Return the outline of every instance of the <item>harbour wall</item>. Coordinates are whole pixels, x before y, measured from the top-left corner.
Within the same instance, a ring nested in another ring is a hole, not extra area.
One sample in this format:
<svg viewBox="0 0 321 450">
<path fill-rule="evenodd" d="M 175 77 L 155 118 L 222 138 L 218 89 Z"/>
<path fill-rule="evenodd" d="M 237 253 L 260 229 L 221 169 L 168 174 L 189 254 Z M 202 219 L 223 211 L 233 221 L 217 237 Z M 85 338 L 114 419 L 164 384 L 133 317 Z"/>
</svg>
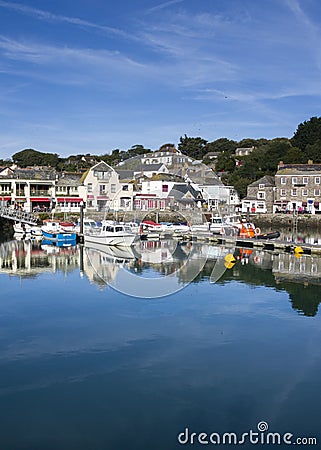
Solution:
<svg viewBox="0 0 321 450">
<path fill-rule="evenodd" d="M 256 226 L 260 227 L 262 230 L 267 231 L 279 229 L 292 229 L 297 226 L 297 231 L 303 231 L 310 230 L 321 231 L 321 215 L 309 215 L 301 214 L 294 216 L 291 214 L 284 214 L 279 213 L 275 214 L 258 214 L 250 216 L 250 220 L 254 222 Z"/>
</svg>

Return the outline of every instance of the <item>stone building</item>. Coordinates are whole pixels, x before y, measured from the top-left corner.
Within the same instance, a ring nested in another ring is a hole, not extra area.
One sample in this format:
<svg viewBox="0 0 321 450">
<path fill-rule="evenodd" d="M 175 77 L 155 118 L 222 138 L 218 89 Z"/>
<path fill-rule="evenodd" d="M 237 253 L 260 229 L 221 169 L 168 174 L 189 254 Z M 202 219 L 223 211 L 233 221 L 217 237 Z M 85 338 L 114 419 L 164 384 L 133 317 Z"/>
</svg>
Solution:
<svg viewBox="0 0 321 450">
<path fill-rule="evenodd" d="M 274 196 L 275 186 L 275 181 L 273 176 L 265 175 L 265 176 L 254 182 L 249 185 L 247 189 L 247 196 L 242 200 L 242 204 L 241 211 L 244 213 L 248 212 L 255 213 L 273 213 Z"/>
<path fill-rule="evenodd" d="M 286 164 L 280 163 L 278 170 L 275 176 L 275 211 L 292 211 L 305 212 L 313 214 L 317 214 L 321 213 L 320 205 L 321 199 L 321 164 L 315 164 L 311 161 L 307 164 Z"/>
</svg>

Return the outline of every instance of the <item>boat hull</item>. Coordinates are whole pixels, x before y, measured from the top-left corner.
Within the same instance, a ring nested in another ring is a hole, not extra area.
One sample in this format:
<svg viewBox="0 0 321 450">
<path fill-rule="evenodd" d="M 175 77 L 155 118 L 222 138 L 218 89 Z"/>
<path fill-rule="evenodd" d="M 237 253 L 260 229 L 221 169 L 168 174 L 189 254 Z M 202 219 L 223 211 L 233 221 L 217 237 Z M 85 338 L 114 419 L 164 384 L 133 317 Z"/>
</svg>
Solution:
<svg viewBox="0 0 321 450">
<path fill-rule="evenodd" d="M 280 236 L 280 232 L 278 231 L 273 231 L 275 232 L 270 232 L 261 234 L 256 236 L 259 239 L 275 239 L 279 237 Z"/>
<path fill-rule="evenodd" d="M 107 235 L 101 234 L 103 235 L 85 234 L 84 236 L 86 245 L 88 243 L 92 243 L 96 244 L 114 246 L 126 246 L 128 247 L 132 245 L 136 237 L 136 235 L 130 234 L 123 234 L 118 236 L 115 232 L 115 234 Z"/>
<path fill-rule="evenodd" d="M 68 242 L 68 243 L 72 242 L 76 242 L 76 233 L 58 232 L 54 233 L 50 233 L 43 230 L 42 231 L 42 235 L 44 239 L 55 242 Z"/>
</svg>

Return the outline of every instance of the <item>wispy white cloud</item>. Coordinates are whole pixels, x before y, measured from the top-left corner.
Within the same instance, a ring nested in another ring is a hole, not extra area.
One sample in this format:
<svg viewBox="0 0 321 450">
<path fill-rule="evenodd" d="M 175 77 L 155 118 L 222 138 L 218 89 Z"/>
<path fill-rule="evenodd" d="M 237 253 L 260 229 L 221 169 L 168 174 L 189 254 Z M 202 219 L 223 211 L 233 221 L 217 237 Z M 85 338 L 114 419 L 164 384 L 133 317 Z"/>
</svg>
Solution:
<svg viewBox="0 0 321 450">
<path fill-rule="evenodd" d="M 148 9 L 146 12 L 147 13 L 152 13 L 161 10 L 165 8 L 167 8 L 175 4 L 181 3 L 185 1 L 186 0 L 170 0 L 165 2 L 164 2 L 157 5 L 153 7 Z"/>
<path fill-rule="evenodd" d="M 35 8 L 19 3 L 14 3 L 0 0 L 0 7 L 7 9 L 13 10 L 19 13 L 25 14 L 33 17 L 39 20 L 50 22 L 54 22 L 67 23 L 83 28 L 93 29 L 102 32 L 115 35 L 126 38 L 134 39 L 133 35 L 127 33 L 120 29 L 103 25 L 101 25 L 81 19 L 76 17 L 72 17 L 55 14 L 49 11 L 44 10 Z"/>
<path fill-rule="evenodd" d="M 320 71 L 321 67 L 321 51 L 319 43 L 320 43 L 321 35 L 320 22 L 316 23 L 303 9 L 299 0 L 285 0 L 285 4 L 287 5 L 289 9 L 297 20 L 298 24 L 303 28 L 303 33 L 297 33 L 304 36 L 303 42 L 306 50 L 314 56 L 317 66 Z M 309 41 L 311 45 L 307 46 L 307 41 Z"/>
<path fill-rule="evenodd" d="M 121 76 L 125 78 L 146 74 L 147 68 L 145 65 L 124 55 L 117 51 L 112 51 L 88 48 L 76 48 L 72 47 L 47 45 L 35 42 L 19 41 L 0 35 L 0 54 L 11 63 L 4 71 L 13 75 L 42 78 L 50 82 L 54 82 L 58 84 L 82 84 L 91 83 L 93 79 L 102 83 L 109 83 L 113 76 L 118 75 L 118 82 Z M 29 64 L 21 66 L 22 61 Z M 66 74 L 73 75 L 68 77 Z"/>
</svg>

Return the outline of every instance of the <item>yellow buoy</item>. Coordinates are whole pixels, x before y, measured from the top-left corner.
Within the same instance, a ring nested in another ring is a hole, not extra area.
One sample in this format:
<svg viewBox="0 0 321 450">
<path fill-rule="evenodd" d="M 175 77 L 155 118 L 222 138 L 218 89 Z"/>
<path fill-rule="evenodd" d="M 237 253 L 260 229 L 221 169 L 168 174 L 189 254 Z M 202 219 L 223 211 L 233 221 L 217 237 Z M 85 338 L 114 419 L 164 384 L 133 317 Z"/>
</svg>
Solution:
<svg viewBox="0 0 321 450">
<path fill-rule="evenodd" d="M 227 269 L 230 269 L 234 267 L 235 263 L 236 262 L 226 262 L 225 260 L 224 265 Z"/>
<path fill-rule="evenodd" d="M 235 263 L 236 260 L 233 254 L 227 254 L 224 258 L 225 262 L 228 263 Z"/>
<path fill-rule="evenodd" d="M 294 253 L 297 257 L 297 255 L 302 255 L 304 253 L 304 249 L 303 251 L 302 247 L 298 246 L 294 248 Z"/>
</svg>

